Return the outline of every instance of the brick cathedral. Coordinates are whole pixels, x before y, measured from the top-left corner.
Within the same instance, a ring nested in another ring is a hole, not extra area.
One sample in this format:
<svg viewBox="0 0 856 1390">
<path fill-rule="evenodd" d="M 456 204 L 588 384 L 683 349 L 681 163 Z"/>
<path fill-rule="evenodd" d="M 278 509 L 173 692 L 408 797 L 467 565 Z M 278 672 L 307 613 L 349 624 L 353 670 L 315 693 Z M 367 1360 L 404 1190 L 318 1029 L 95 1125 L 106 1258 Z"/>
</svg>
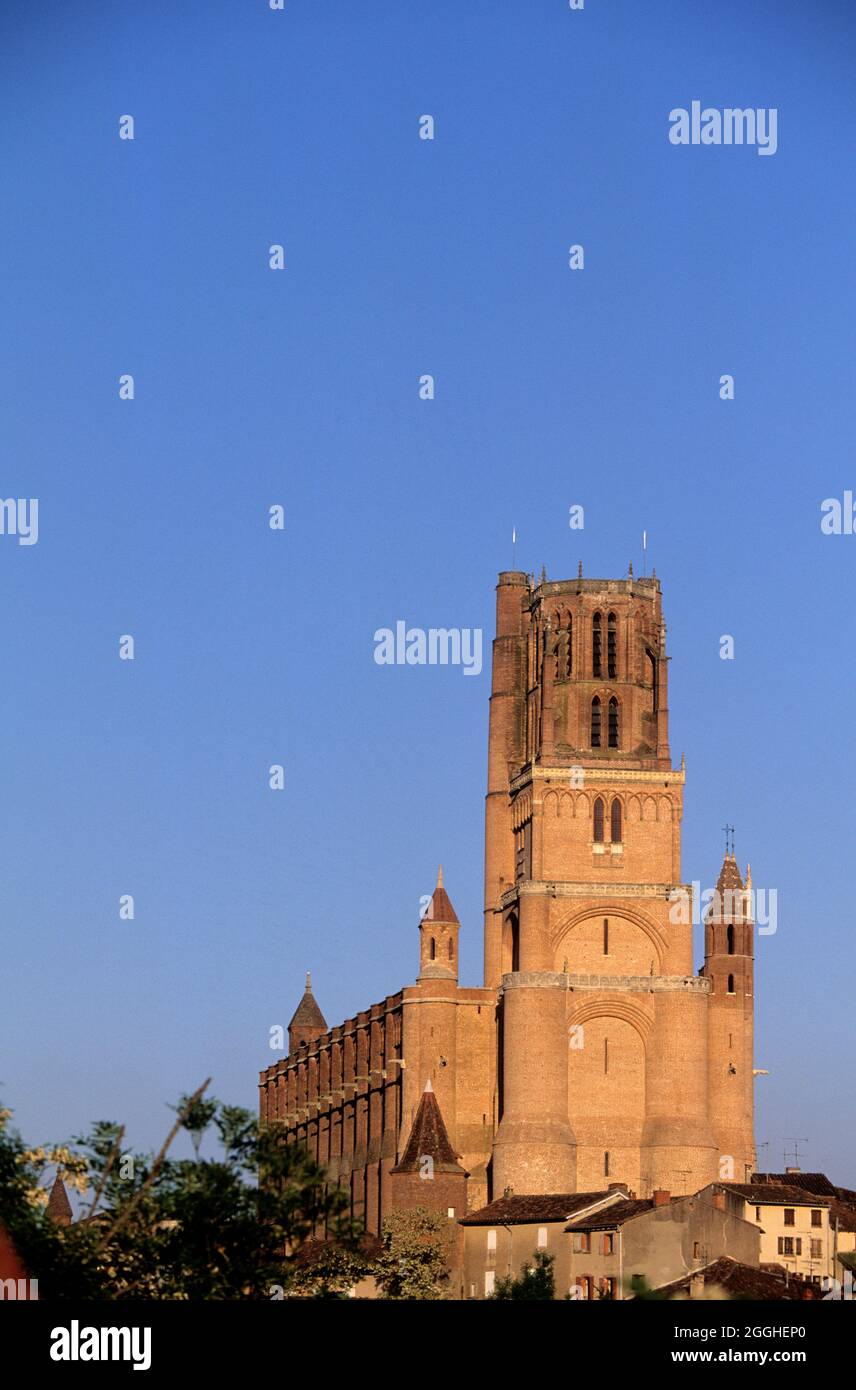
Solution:
<svg viewBox="0 0 856 1390">
<path fill-rule="evenodd" d="M 499 574 L 489 720 L 483 985 L 467 988 L 458 979 L 459 922 L 440 873 L 429 909 L 419 924 L 419 972 L 415 982 L 330 1029 L 308 986 L 289 1027 L 289 1056 L 260 1073 L 261 1120 L 282 1125 L 289 1140 L 304 1143 L 345 1189 L 371 1232 L 391 1207 L 434 1206 L 458 1217 L 501 1195 L 593 1192 L 620 1182 L 643 1198 L 659 1190 L 689 1194 L 722 1177 L 747 1182 L 755 1166 L 753 1130 L 753 936 L 750 883 L 727 851 L 705 927 L 704 965 L 693 973 L 692 912 L 675 910 L 676 900 L 692 901 L 681 876 L 681 826 L 685 768 L 673 768 L 669 745 L 668 660 L 659 580 L 632 576 L 623 579 L 546 581 L 515 571 Z"/>
</svg>

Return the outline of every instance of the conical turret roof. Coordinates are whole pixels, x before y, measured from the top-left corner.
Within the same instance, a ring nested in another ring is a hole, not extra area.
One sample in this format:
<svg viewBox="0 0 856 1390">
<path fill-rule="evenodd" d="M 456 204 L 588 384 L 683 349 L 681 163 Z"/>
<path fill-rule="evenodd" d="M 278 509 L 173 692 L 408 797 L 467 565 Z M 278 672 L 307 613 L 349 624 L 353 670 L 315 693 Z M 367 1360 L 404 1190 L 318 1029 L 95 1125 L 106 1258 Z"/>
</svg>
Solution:
<svg viewBox="0 0 856 1390">
<path fill-rule="evenodd" d="M 432 1160 L 435 1172 L 464 1172 L 458 1161 L 458 1156 L 452 1147 L 430 1078 L 423 1092 L 406 1147 L 400 1162 L 392 1169 L 392 1173 L 417 1172 L 423 1169 L 426 1156 Z"/>
<path fill-rule="evenodd" d="M 438 878 L 426 916 L 427 920 L 443 923 L 460 925 L 458 917 L 445 889 L 443 881 L 443 870 L 441 865 L 438 870 Z"/>
<path fill-rule="evenodd" d="M 311 975 L 307 972 L 305 991 L 289 1025 L 289 1029 L 297 1028 L 304 1030 L 317 1028 L 317 1037 L 328 1031 L 327 1024 L 311 990 Z"/>
</svg>

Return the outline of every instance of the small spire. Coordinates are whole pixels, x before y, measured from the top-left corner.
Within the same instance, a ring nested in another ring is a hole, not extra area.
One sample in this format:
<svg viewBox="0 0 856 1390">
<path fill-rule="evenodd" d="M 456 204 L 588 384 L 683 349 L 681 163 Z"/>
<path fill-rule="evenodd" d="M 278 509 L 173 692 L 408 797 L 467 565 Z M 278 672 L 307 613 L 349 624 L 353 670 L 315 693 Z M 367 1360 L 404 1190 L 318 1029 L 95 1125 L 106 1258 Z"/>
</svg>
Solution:
<svg viewBox="0 0 856 1390">
<path fill-rule="evenodd" d="M 629 579 L 633 577 L 633 565 L 631 560 L 629 564 L 628 575 Z"/>
<path fill-rule="evenodd" d="M 582 579 L 583 575 L 583 564 L 582 560 L 579 560 L 578 565 L 578 578 Z"/>
<path fill-rule="evenodd" d="M 73 1215 L 71 1207 L 60 1171 L 58 1171 L 55 1178 L 47 1206 L 46 1211 L 56 1224 L 64 1226 L 71 1224 Z"/>
<path fill-rule="evenodd" d="M 752 886 L 751 865 L 747 862 L 746 874 L 745 883 L 745 887 L 748 891 Z"/>
<path fill-rule="evenodd" d="M 682 753 L 681 758 L 681 771 L 685 771 L 686 768 L 685 753 Z"/>
<path fill-rule="evenodd" d="M 307 971 L 306 976 L 305 993 L 311 993 L 311 972 Z"/>
<path fill-rule="evenodd" d="M 436 887 L 440 888 L 444 886 L 443 873 L 443 869 L 441 864 L 438 868 L 438 871 Z"/>
<path fill-rule="evenodd" d="M 433 1093 L 433 1086 L 430 1077 L 429 1077 L 426 1082 L 424 1089 L 424 1093 Z"/>
</svg>

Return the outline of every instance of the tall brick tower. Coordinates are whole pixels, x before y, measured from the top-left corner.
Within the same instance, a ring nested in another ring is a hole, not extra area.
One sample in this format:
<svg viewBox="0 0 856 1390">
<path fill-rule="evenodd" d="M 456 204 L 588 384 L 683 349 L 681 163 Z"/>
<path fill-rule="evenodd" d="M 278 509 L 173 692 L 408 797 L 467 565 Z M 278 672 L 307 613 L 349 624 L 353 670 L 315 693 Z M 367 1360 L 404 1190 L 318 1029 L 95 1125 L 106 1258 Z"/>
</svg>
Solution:
<svg viewBox="0 0 856 1390">
<path fill-rule="evenodd" d="M 708 1104 L 708 980 L 693 975 L 691 920 L 676 921 L 670 896 L 681 883 L 681 826 L 684 769 L 672 769 L 668 738 L 668 662 L 659 581 L 632 576 L 623 579 L 534 582 L 516 570 L 499 574 L 490 719 L 486 821 L 485 986 L 501 986 L 500 1122 L 493 1150 L 493 1191 L 544 1192 L 595 1190 L 620 1179 L 638 1191 L 692 1191 L 718 1176 L 718 1155 Z"/>
<path fill-rule="evenodd" d="M 750 869 L 747 865 L 745 886 L 733 854 L 726 853 L 713 898 L 705 919 L 705 964 L 700 974 L 710 982 L 711 992 L 708 1009 L 710 1110 L 719 1151 L 723 1179 L 748 1180 L 755 1168 L 753 1112 L 754 1108 L 754 931 Z"/>
</svg>

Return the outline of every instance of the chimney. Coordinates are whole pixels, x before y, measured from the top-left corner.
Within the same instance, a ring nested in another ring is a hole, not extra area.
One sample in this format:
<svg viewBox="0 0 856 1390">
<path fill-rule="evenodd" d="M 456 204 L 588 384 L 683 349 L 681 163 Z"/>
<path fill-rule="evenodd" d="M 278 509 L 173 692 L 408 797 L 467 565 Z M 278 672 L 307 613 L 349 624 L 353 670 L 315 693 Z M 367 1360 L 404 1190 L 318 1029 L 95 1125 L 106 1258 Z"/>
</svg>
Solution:
<svg viewBox="0 0 856 1390">
<path fill-rule="evenodd" d="M 703 1297 L 705 1283 L 704 1276 L 701 1272 L 691 1275 L 690 1281 L 689 1292 L 690 1299 L 699 1299 Z"/>
<path fill-rule="evenodd" d="M 666 1206 L 670 1203 L 671 1195 L 670 1191 L 658 1188 L 654 1190 L 653 1195 L 654 1207 Z"/>
<path fill-rule="evenodd" d="M 713 1194 L 713 1204 L 715 1208 L 721 1211 L 725 1211 L 726 1205 L 725 1192 L 718 1191 Z"/>
<path fill-rule="evenodd" d="M 786 1174 L 798 1174 L 801 1172 L 801 1168 L 797 1166 L 792 1166 L 785 1169 Z"/>
</svg>

